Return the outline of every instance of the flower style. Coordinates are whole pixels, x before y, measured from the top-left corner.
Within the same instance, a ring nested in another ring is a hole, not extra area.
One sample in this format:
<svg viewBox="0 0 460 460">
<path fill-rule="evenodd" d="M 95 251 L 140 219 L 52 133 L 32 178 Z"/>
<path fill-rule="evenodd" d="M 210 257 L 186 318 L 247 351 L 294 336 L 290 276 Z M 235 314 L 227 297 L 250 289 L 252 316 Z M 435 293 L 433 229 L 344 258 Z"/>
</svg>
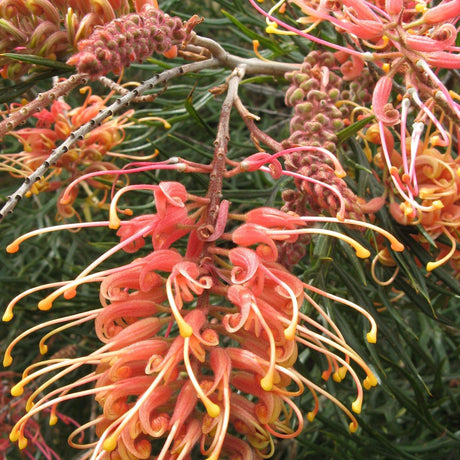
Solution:
<svg viewBox="0 0 460 460">
<path fill-rule="evenodd" d="M 231 232 L 205 245 L 196 236 L 202 224 L 201 218 L 209 200 L 189 194 L 182 184 L 162 181 L 159 185 L 127 186 L 116 193 L 112 201 L 109 221 L 81 226 L 102 225 L 117 229 L 121 242 L 85 269 L 75 280 L 47 286 L 58 288 L 39 303 L 39 309 L 49 309 L 57 296 L 74 297 L 79 284 L 100 282 L 100 308 L 43 323 L 18 337 L 6 350 L 4 365 L 11 364 L 13 346 L 25 336 L 49 326 L 59 326 L 41 338 L 40 351 L 47 352 L 46 342 L 52 335 L 84 322 L 93 321 L 102 347 L 86 356 L 49 360 L 31 365 L 11 393 L 21 395 L 27 384 L 40 378 L 40 385 L 27 399 L 27 413 L 13 427 L 10 438 L 23 448 L 27 446 L 27 427 L 35 414 L 50 409 L 50 423 L 56 423 L 56 407 L 61 401 L 92 395 L 100 406 L 100 415 L 75 431 L 68 440 L 75 448 L 90 449 L 91 459 L 128 458 L 149 458 L 155 453 L 157 459 L 188 458 L 194 445 L 211 460 L 239 455 L 243 458 L 264 458 L 273 454 L 277 438 L 293 438 L 302 431 L 304 419 L 294 400 L 308 388 L 314 403 L 307 420 L 312 421 L 319 409 L 319 394 L 330 399 L 350 418 L 350 432 L 357 430 L 357 421 L 353 414 L 361 412 L 363 389 L 377 385 L 377 378 L 354 350 L 347 344 L 338 327 L 309 293 L 319 294 L 361 312 L 370 321 L 369 342 L 376 341 L 376 324 L 370 315 L 354 303 L 304 283 L 277 262 L 277 241 L 294 241 L 303 233 L 323 233 L 342 238 L 353 246 L 360 257 L 369 257 L 369 251 L 351 239 L 338 233 L 305 227 L 308 219 L 271 208 L 255 209 L 244 215 L 231 215 L 233 219 L 245 221 Z M 357 387 L 357 396 L 351 411 L 323 388 L 295 370 L 299 347 L 308 347 L 324 355 L 329 365 L 322 377 L 342 381 L 349 372 Z M 118 204 L 123 194 L 141 188 L 153 191 L 157 213 L 124 220 L 118 218 Z M 95 268 L 116 251 L 145 253 L 147 236 L 153 241 L 151 251 L 120 267 L 94 272 Z M 66 385 L 51 390 L 50 385 L 88 364 L 96 369 Z M 76 438 L 93 425 L 99 440 L 90 443 L 76 442 Z M 321 318 L 317 320 L 302 312 L 304 303 L 309 303 Z M 12 319 L 12 307 L 25 295 L 19 295 L 8 307 L 3 320 Z M 13 243 L 8 249 L 13 253 L 25 239 L 38 233 L 34 232 Z M 362 383 L 352 367 L 353 363 L 362 368 L 366 376 Z M 186 238 L 189 246 L 182 256 L 179 241 Z M 387 234 L 395 250 L 402 250 L 402 245 Z"/>
</svg>

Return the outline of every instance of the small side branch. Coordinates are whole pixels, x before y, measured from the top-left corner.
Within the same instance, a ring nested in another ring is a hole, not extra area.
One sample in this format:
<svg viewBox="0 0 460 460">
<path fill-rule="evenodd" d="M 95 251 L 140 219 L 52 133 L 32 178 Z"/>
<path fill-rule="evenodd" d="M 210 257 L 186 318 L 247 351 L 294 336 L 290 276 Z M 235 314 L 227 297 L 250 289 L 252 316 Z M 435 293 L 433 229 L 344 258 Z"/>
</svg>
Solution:
<svg viewBox="0 0 460 460">
<path fill-rule="evenodd" d="M 60 97 L 69 93 L 73 89 L 81 84 L 85 84 L 87 80 L 87 76 L 83 74 L 74 74 L 64 81 L 58 83 L 51 89 L 45 92 L 40 93 L 35 99 L 12 113 L 0 123 L 0 139 L 30 117 L 35 113 L 41 110 L 49 105 Z"/>
</svg>

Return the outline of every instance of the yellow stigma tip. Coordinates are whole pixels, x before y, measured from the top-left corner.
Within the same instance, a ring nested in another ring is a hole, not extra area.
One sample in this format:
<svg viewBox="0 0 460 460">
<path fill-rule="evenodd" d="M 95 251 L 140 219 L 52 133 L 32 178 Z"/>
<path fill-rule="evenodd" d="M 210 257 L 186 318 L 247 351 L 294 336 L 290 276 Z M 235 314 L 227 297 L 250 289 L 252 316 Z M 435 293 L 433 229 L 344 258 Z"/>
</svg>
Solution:
<svg viewBox="0 0 460 460">
<path fill-rule="evenodd" d="M 25 410 L 27 411 L 25 412 L 29 412 L 35 405 L 35 403 L 29 399 L 26 404 Z"/>
<path fill-rule="evenodd" d="M 368 343 L 376 343 L 377 339 L 377 336 L 376 331 L 372 330 L 366 335 Z"/>
<path fill-rule="evenodd" d="M 438 262 L 428 262 L 426 266 L 426 270 L 429 272 L 435 269 L 439 266 L 442 265 Z"/>
<path fill-rule="evenodd" d="M 109 452 L 114 450 L 117 446 L 118 437 L 116 435 L 112 435 L 105 440 L 103 444 L 103 448 L 104 450 Z"/>
<path fill-rule="evenodd" d="M 19 449 L 22 450 L 26 448 L 28 443 L 27 439 L 25 437 L 21 437 L 23 438 L 19 439 L 18 444 Z"/>
<path fill-rule="evenodd" d="M 284 335 L 286 340 L 291 340 L 291 341 L 295 339 L 296 333 L 297 324 L 293 323 L 291 323 L 291 325 L 287 328 L 284 331 Z"/>
<path fill-rule="evenodd" d="M 109 220 L 109 228 L 115 230 L 119 228 L 121 223 L 120 219 L 116 216 L 111 216 Z"/>
<path fill-rule="evenodd" d="M 209 416 L 213 418 L 216 418 L 220 413 L 220 407 L 216 404 L 210 401 L 209 401 L 205 403 L 206 409 L 206 410 Z"/>
<path fill-rule="evenodd" d="M 260 384 L 263 390 L 266 391 L 271 391 L 273 387 L 273 378 L 267 375 L 261 379 Z"/>
<path fill-rule="evenodd" d="M 332 376 L 334 381 L 338 383 L 339 383 L 343 380 L 342 379 L 339 372 L 337 371 L 335 372 L 334 372 Z"/>
<path fill-rule="evenodd" d="M 11 244 L 7 246 L 6 251 L 8 253 L 16 253 L 19 249 L 19 244 L 15 243 L 11 243 Z"/>
<path fill-rule="evenodd" d="M 5 322 L 9 322 L 13 317 L 13 313 L 10 311 L 5 311 L 4 316 L 3 314 L 2 321 Z"/>
<path fill-rule="evenodd" d="M 40 350 L 40 354 L 45 355 L 48 351 L 48 346 L 44 344 L 40 344 L 39 348 Z"/>
<path fill-rule="evenodd" d="M 354 433 L 356 432 L 358 428 L 358 424 L 354 422 L 353 422 L 349 424 L 349 429 L 350 433 Z"/>
<path fill-rule="evenodd" d="M 15 429 L 13 429 L 10 433 L 9 437 L 10 441 L 14 443 L 18 441 L 20 434 L 19 430 Z"/>
<path fill-rule="evenodd" d="M 19 396 L 23 394 L 24 390 L 23 386 L 19 383 L 15 385 L 11 388 L 11 395 L 15 397 Z"/>
<path fill-rule="evenodd" d="M 307 413 L 307 419 L 312 423 L 315 418 L 316 414 L 313 412 L 311 411 Z"/>
<path fill-rule="evenodd" d="M 360 414 L 362 409 L 362 402 L 359 400 L 355 400 L 352 404 L 352 409 L 354 413 Z"/>
<path fill-rule="evenodd" d="M 179 331 L 181 336 L 185 338 L 190 337 L 191 337 L 193 333 L 193 329 L 189 324 L 184 321 L 179 324 Z"/>
<path fill-rule="evenodd" d="M 364 378 L 363 385 L 366 390 L 368 390 L 378 384 L 378 382 L 376 378 L 373 374 L 369 374 L 365 379 Z"/>
<path fill-rule="evenodd" d="M 13 360 L 12 356 L 9 353 L 5 352 L 5 355 L 3 361 L 3 365 L 4 367 L 8 367 L 12 364 Z"/>
<path fill-rule="evenodd" d="M 363 247 L 359 248 L 359 246 L 356 250 L 356 256 L 360 258 L 369 258 L 371 254 L 370 251 Z"/>
<path fill-rule="evenodd" d="M 49 423 L 50 426 L 54 426 L 58 422 L 58 418 L 53 412 L 50 416 Z"/>
</svg>

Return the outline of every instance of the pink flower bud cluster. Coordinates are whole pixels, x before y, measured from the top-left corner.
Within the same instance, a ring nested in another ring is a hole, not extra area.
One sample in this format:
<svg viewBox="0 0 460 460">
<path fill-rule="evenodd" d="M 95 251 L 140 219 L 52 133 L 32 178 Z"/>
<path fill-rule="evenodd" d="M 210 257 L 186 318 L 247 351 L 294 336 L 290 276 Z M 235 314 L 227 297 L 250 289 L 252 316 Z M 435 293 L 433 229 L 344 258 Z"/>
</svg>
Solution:
<svg viewBox="0 0 460 460">
<path fill-rule="evenodd" d="M 288 73 L 286 77 L 292 82 L 286 94 L 286 104 L 295 107 L 295 113 L 290 125 L 291 136 L 282 143 L 287 148 L 299 145 L 321 147 L 331 152 L 335 152 L 337 141 L 336 133 L 344 127 L 343 114 L 336 104 L 341 96 L 342 79 L 332 69 L 336 62 L 332 53 L 311 52 L 306 58 L 301 70 Z M 322 151 L 294 152 L 285 156 L 285 168 L 334 187 L 345 199 L 347 217 L 361 219 L 363 215 L 355 195 L 341 178 L 337 176 L 330 159 Z M 306 213 L 306 206 L 316 213 L 326 212 L 333 216 L 337 215 L 340 205 L 338 197 L 318 183 L 313 184 L 301 179 L 296 180 L 297 192 L 291 190 L 284 193 L 283 198 L 287 201 L 285 209 L 293 211 L 302 215 Z"/>
<path fill-rule="evenodd" d="M 330 151 L 335 151 L 337 141 L 336 132 L 344 127 L 343 114 L 335 105 L 340 96 L 341 77 L 329 71 L 335 61 L 332 53 L 324 53 L 312 52 L 306 58 L 300 70 L 287 73 L 286 77 L 291 83 L 285 97 L 286 105 L 294 107 L 294 114 L 290 124 L 291 136 L 284 142 L 290 145 L 299 144 L 322 147 Z"/>
<path fill-rule="evenodd" d="M 181 44 L 188 39 L 191 29 L 197 22 L 194 17 L 188 23 L 184 23 L 180 18 L 171 16 L 147 4 L 140 13 L 131 13 L 119 19 L 112 21 L 103 27 L 97 28 L 89 38 L 78 43 L 79 52 L 70 58 L 67 62 L 72 65 L 76 65 L 79 72 L 89 74 L 92 79 L 107 74 L 112 71 L 117 74 L 125 67 L 136 61 L 141 62 L 155 53 L 165 53 L 175 46 Z"/>
</svg>

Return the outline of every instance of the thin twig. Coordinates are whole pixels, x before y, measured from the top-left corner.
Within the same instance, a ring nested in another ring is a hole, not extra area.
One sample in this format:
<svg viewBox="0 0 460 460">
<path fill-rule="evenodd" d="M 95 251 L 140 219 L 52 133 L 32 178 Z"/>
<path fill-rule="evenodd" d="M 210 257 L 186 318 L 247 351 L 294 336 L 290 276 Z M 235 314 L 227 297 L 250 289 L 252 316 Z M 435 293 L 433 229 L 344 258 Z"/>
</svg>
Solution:
<svg viewBox="0 0 460 460">
<path fill-rule="evenodd" d="M 69 93 L 73 89 L 81 84 L 85 84 L 87 80 L 87 76 L 83 74 L 74 74 L 64 81 L 57 83 L 54 87 L 47 91 L 39 94 L 34 100 L 26 104 L 13 112 L 6 118 L 0 122 L 0 140 L 6 134 L 14 129 L 19 125 L 25 121 L 35 113 L 41 110 L 49 105 L 60 97 Z"/>
</svg>

